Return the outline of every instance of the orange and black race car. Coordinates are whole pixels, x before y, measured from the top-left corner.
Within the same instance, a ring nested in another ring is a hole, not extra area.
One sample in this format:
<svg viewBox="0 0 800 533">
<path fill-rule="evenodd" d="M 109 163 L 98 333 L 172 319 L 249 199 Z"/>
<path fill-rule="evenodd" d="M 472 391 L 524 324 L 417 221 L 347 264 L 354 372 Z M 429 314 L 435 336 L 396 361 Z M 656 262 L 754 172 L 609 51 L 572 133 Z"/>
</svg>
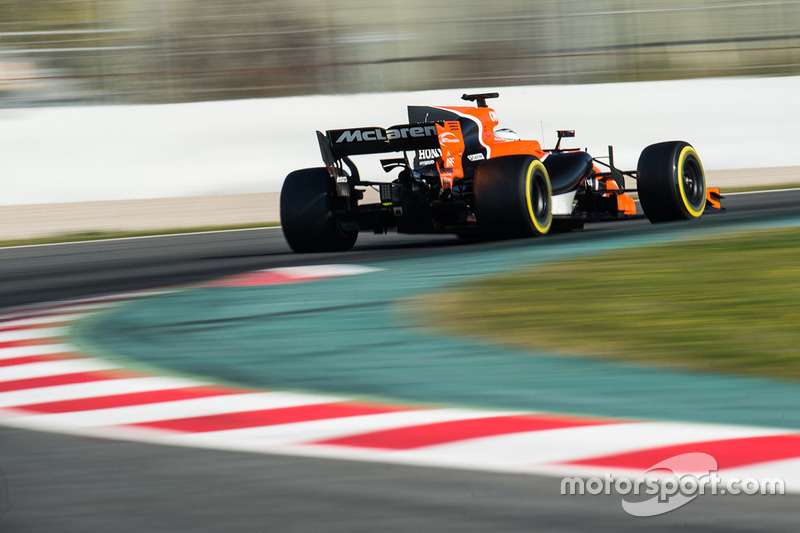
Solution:
<svg viewBox="0 0 800 533">
<path fill-rule="evenodd" d="M 448 107 L 408 106 L 409 123 L 386 128 L 367 127 L 317 132 L 324 167 L 294 171 L 287 176 L 281 192 L 280 209 L 283 232 L 291 248 L 298 252 L 333 251 L 352 249 L 359 231 L 419 233 L 452 233 L 463 237 L 508 238 L 543 235 L 553 231 L 568 231 L 583 228 L 584 222 L 637 217 L 637 207 L 628 192 L 637 192 L 644 215 L 653 223 L 700 217 L 707 210 L 721 210 L 719 189 L 707 189 L 703 167 L 695 149 L 684 141 L 671 141 L 650 145 L 641 152 L 636 172 L 615 169 L 611 146 L 607 157 L 596 158 L 581 150 L 561 148 L 562 138 L 574 137 L 574 131 L 559 131 L 556 147 L 544 150 L 536 140 L 521 140 L 512 130 L 499 128 L 495 111 L 488 107 L 485 100 L 498 97 L 498 93 L 464 94 L 461 99 L 477 103 L 477 107 Z M 368 181 L 362 178 L 350 156 L 393 152 L 402 153 L 402 157 L 380 160 L 386 173 L 398 171 L 394 181 Z M 364 192 L 369 188 L 378 189 L 380 202 L 364 202 Z M 637 189 L 626 189 L 625 176 L 635 180 Z"/>
</svg>

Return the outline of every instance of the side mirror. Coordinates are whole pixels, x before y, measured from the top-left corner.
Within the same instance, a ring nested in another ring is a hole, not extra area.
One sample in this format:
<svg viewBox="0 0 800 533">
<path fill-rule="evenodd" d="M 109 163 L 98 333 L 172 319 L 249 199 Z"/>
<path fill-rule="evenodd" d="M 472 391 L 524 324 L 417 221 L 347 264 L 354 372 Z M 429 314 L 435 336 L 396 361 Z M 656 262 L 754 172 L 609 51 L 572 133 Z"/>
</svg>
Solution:
<svg viewBox="0 0 800 533">
<path fill-rule="evenodd" d="M 556 152 L 560 151 L 561 138 L 571 138 L 575 137 L 575 130 L 557 130 L 558 140 L 554 150 Z"/>
</svg>

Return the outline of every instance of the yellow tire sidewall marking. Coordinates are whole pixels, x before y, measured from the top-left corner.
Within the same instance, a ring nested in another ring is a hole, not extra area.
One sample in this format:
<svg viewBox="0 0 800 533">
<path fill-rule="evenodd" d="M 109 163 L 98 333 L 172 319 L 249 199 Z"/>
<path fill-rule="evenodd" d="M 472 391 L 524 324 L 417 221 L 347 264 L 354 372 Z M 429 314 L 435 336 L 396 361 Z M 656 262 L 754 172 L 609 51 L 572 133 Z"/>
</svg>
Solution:
<svg viewBox="0 0 800 533">
<path fill-rule="evenodd" d="M 706 203 L 706 197 L 704 193 L 702 204 L 699 209 L 695 210 L 687 198 L 683 182 L 683 178 L 684 164 L 687 157 L 691 154 L 697 162 L 700 170 L 705 190 L 705 173 L 701 162 L 699 156 L 692 146 L 685 146 L 681 151 L 678 162 L 678 181 L 679 191 L 684 205 L 690 215 L 695 218 L 700 217 L 704 211 Z"/>
<path fill-rule="evenodd" d="M 544 176 L 547 184 L 547 190 L 548 198 L 552 197 L 552 190 L 548 174 L 546 168 L 540 160 L 535 160 L 528 166 L 525 183 L 525 193 L 528 210 L 530 218 L 537 232 L 541 234 L 546 234 L 550 229 L 552 222 L 552 213 L 551 208 L 548 214 L 547 223 L 543 226 L 537 221 L 533 207 L 532 188 L 533 177 L 536 169 L 540 169 Z"/>
</svg>

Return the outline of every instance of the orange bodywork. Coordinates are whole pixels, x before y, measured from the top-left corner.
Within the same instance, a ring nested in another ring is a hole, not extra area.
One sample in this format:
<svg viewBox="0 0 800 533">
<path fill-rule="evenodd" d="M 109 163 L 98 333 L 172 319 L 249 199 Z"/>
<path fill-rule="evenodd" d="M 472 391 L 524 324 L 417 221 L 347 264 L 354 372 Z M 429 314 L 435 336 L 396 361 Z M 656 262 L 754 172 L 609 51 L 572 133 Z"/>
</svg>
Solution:
<svg viewBox="0 0 800 533">
<path fill-rule="evenodd" d="M 439 142 L 442 156 L 437 162 L 437 167 L 441 180 L 442 189 L 451 189 L 454 179 L 460 178 L 464 177 L 462 162 L 465 146 L 460 124 L 458 121 L 447 121 L 442 124 L 436 124 Z"/>
<path fill-rule="evenodd" d="M 720 193 L 720 189 L 716 187 L 712 188 L 708 188 L 706 193 L 707 207 L 709 208 L 718 210 L 721 209 L 721 201 L 722 197 Z"/>
<path fill-rule="evenodd" d="M 489 151 L 489 157 L 497 157 L 522 154 L 533 155 L 541 159 L 546 154 L 538 141 L 531 141 L 523 140 L 511 141 L 495 136 L 494 129 L 499 123 L 495 111 L 487 107 L 482 108 L 466 107 L 445 107 L 441 108 L 452 111 L 460 115 L 474 117 L 481 125 L 481 142 Z"/>
<path fill-rule="evenodd" d="M 494 110 L 487 107 L 459 107 L 442 107 L 442 108 L 473 119 L 480 123 L 480 140 L 491 158 L 513 155 L 532 155 L 542 160 L 549 152 L 543 150 L 539 142 L 534 140 L 509 140 L 495 135 L 494 131 L 499 122 Z M 464 151 L 464 142 L 459 121 L 447 121 L 444 126 L 438 126 L 442 159 L 437 165 L 442 182 L 442 187 L 448 189 L 452 188 L 452 180 L 464 177 L 461 159 Z M 627 193 L 620 193 L 615 195 L 617 199 L 617 206 L 619 213 L 626 215 L 636 215 L 636 208 L 634 200 Z M 607 190 L 619 190 L 618 184 L 611 178 L 600 179 L 600 185 Z M 457 146 L 448 134 L 444 138 L 448 141 L 443 141 L 443 134 L 455 133 L 461 142 Z M 596 166 L 593 171 L 597 175 L 602 174 Z M 461 152 L 453 151 L 457 147 Z"/>
<path fill-rule="evenodd" d="M 618 212 L 625 215 L 636 215 L 636 208 L 634 200 L 630 196 L 625 193 L 616 194 Z M 620 189 L 616 181 L 612 177 L 602 178 L 601 183 L 605 190 L 611 190 L 618 191 Z M 595 173 L 599 173 L 599 170 L 595 167 Z"/>
</svg>

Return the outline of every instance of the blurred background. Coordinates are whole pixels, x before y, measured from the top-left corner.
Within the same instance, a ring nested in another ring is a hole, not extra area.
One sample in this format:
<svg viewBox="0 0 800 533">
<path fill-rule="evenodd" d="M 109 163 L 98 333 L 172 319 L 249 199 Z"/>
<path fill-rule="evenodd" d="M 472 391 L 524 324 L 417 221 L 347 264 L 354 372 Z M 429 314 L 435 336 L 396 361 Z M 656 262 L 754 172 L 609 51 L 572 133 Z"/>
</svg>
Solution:
<svg viewBox="0 0 800 533">
<path fill-rule="evenodd" d="M 418 90 L 460 87 L 591 83 L 723 76 L 800 75 L 800 1 L 707 0 L 597 0 L 551 1 L 496 0 L 489 2 L 398 0 L 333 2 L 317 0 L 20 0 L 0 2 L 0 107 L 12 107 L 82 103 L 164 103 L 296 95 Z"/>
</svg>

